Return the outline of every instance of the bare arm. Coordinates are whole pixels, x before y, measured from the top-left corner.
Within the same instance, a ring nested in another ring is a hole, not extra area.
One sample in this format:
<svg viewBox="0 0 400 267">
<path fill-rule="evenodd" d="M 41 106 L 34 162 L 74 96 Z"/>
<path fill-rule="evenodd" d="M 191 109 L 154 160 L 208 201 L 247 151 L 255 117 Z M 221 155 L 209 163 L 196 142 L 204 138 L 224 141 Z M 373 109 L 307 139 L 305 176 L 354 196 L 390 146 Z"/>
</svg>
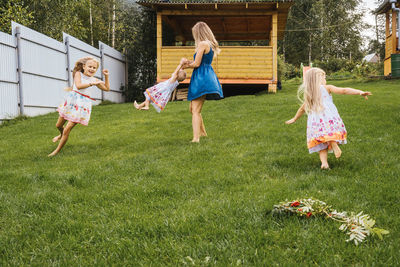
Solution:
<svg viewBox="0 0 400 267">
<path fill-rule="evenodd" d="M 100 89 L 105 91 L 109 91 L 110 89 L 109 78 L 108 71 L 104 69 L 103 73 L 105 72 L 108 74 L 105 74 L 105 82 L 102 81 L 97 79 L 96 81 L 88 83 L 82 83 L 81 80 L 81 74 L 80 72 L 76 72 L 75 74 L 74 81 L 75 85 L 77 88 L 79 90 L 88 88 L 94 85 L 95 85 Z"/>
<path fill-rule="evenodd" d="M 298 110 L 295 116 L 291 119 L 285 122 L 287 124 L 291 124 L 298 120 L 305 112 L 304 106 L 305 106 L 304 102 L 301 107 Z"/>
<path fill-rule="evenodd" d="M 204 53 L 208 53 L 211 48 L 210 47 L 208 43 L 209 42 L 203 41 L 199 44 L 197 51 L 196 56 L 194 61 L 187 61 L 187 62 L 184 66 L 184 68 L 196 68 L 200 66 Z"/>
<path fill-rule="evenodd" d="M 79 90 L 88 88 L 92 86 L 94 84 L 90 83 L 82 83 L 81 80 L 81 74 L 79 71 L 75 73 L 74 79 L 74 83 L 77 89 Z"/>
<path fill-rule="evenodd" d="M 105 79 L 105 81 L 98 80 L 92 84 L 97 86 L 100 89 L 104 91 L 109 91 L 110 89 L 109 77 L 109 73 L 107 69 L 104 69 L 103 72 Z"/>
<path fill-rule="evenodd" d="M 369 92 L 365 92 L 357 89 L 349 88 L 345 88 L 337 87 L 333 85 L 327 85 L 326 87 L 329 93 L 341 94 L 346 95 L 359 95 L 363 96 L 367 101 L 368 97 L 368 96 L 373 95 Z"/>
<path fill-rule="evenodd" d="M 181 60 L 180 64 L 176 67 L 175 71 L 171 74 L 171 82 L 175 82 L 177 80 L 178 74 L 178 73 L 182 67 L 184 60 L 185 59 L 181 59 Z"/>
</svg>

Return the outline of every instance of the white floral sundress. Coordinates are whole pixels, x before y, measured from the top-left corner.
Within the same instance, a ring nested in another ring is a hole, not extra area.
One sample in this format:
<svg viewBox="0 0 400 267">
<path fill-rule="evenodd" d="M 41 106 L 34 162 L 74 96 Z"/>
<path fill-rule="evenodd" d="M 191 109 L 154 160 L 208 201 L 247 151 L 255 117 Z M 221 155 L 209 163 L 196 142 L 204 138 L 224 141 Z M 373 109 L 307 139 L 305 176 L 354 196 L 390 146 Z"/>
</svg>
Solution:
<svg viewBox="0 0 400 267">
<path fill-rule="evenodd" d="M 179 82 L 178 81 L 172 82 L 170 78 L 169 80 L 159 83 L 145 90 L 144 94 L 145 96 L 150 102 L 158 112 L 159 112 L 164 109 L 168 102 L 170 98 L 171 94 L 174 90 L 179 84 Z"/>
<path fill-rule="evenodd" d="M 67 93 L 68 94 L 64 97 L 64 101 L 58 106 L 57 110 L 60 116 L 69 121 L 81 124 L 87 126 L 89 122 L 92 108 L 92 102 L 93 100 L 88 93 L 90 88 L 94 86 L 79 90 L 74 83 L 73 90 Z M 81 73 L 81 83 L 88 83 L 95 82 L 97 79 L 93 77 L 89 77 Z"/>
<path fill-rule="evenodd" d="M 340 116 L 336 107 L 333 102 L 332 97 L 328 92 L 325 86 L 321 85 L 320 89 L 321 91 L 322 103 L 324 110 L 319 113 L 315 112 L 311 112 L 308 114 L 307 127 L 307 145 L 310 153 L 317 152 L 327 149 L 331 152 L 333 150 L 329 144 L 330 141 L 334 141 L 340 144 L 347 144 L 347 132 L 344 124 Z"/>
</svg>

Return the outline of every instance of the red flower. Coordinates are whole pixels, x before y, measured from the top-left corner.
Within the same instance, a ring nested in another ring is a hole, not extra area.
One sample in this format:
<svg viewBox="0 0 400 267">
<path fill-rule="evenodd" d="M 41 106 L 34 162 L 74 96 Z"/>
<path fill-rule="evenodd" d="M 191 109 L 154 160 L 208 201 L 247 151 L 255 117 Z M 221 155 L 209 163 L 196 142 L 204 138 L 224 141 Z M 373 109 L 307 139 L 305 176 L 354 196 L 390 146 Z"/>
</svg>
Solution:
<svg viewBox="0 0 400 267">
<path fill-rule="evenodd" d="M 297 201 L 296 201 L 292 203 L 291 204 L 290 206 L 292 207 L 296 207 L 300 205 L 301 204 Z"/>
<path fill-rule="evenodd" d="M 299 209 L 298 210 L 298 211 L 302 211 L 302 208 L 301 208 Z"/>
<path fill-rule="evenodd" d="M 308 217 L 309 217 L 313 214 L 310 212 L 309 212 L 305 215 Z"/>
</svg>

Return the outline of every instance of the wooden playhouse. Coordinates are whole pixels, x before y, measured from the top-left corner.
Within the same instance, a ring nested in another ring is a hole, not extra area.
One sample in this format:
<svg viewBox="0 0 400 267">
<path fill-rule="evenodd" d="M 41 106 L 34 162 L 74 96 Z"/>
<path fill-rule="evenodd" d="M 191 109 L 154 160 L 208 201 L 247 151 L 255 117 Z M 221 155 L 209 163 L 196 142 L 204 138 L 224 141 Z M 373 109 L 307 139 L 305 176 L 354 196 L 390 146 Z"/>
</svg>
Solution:
<svg viewBox="0 0 400 267">
<path fill-rule="evenodd" d="M 231 1 L 219 1 L 205 0 L 192 2 L 175 0 L 168 1 L 162 0 L 140 0 L 138 4 L 155 9 L 157 16 L 157 82 L 166 80 L 176 67 L 182 57 L 193 59 L 194 47 L 191 29 L 197 21 L 204 21 L 209 25 L 221 46 L 221 53 L 213 62 L 213 67 L 216 72 L 221 84 L 265 84 L 270 92 L 276 92 L 278 79 L 277 62 L 277 45 L 278 39 L 283 39 L 289 9 L 294 4 L 294 0 L 246 1 L 235 0 Z M 190 80 L 191 70 L 187 70 L 188 77 L 183 83 L 188 84 Z M 165 32 L 163 25 L 172 30 L 174 34 Z M 174 39 L 167 44 L 165 39 L 171 39 L 172 34 Z M 237 45 L 249 40 L 249 45 Z M 230 43 L 234 45 L 227 45 L 223 43 Z"/>
<path fill-rule="evenodd" d="M 399 34 L 398 15 L 398 11 L 392 9 L 392 5 L 390 0 L 384 0 L 379 7 L 375 12 L 376 15 L 382 14 L 386 14 L 386 31 L 385 38 L 386 36 L 385 48 L 384 71 L 384 75 L 387 76 L 391 75 L 393 76 L 400 77 L 400 74 L 397 73 L 400 72 L 400 57 Z M 400 8 L 400 0 L 395 3 L 395 8 Z M 395 69 L 394 73 L 392 73 L 392 69 Z"/>
</svg>

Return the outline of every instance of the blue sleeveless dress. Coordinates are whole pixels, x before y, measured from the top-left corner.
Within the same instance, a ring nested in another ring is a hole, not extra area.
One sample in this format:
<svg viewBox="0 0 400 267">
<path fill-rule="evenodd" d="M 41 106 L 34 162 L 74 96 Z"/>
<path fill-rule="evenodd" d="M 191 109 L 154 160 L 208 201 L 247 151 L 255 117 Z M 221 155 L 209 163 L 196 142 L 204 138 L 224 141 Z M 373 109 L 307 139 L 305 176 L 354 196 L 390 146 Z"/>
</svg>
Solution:
<svg viewBox="0 0 400 267">
<path fill-rule="evenodd" d="M 201 63 L 199 67 L 194 69 L 191 78 L 188 91 L 188 100 L 190 101 L 198 98 L 206 94 L 206 100 L 217 100 L 223 98 L 223 94 L 221 85 L 211 65 L 214 56 L 214 52 L 211 48 L 208 54 L 203 54 Z M 194 60 L 196 56 L 196 52 L 194 53 Z"/>
</svg>

